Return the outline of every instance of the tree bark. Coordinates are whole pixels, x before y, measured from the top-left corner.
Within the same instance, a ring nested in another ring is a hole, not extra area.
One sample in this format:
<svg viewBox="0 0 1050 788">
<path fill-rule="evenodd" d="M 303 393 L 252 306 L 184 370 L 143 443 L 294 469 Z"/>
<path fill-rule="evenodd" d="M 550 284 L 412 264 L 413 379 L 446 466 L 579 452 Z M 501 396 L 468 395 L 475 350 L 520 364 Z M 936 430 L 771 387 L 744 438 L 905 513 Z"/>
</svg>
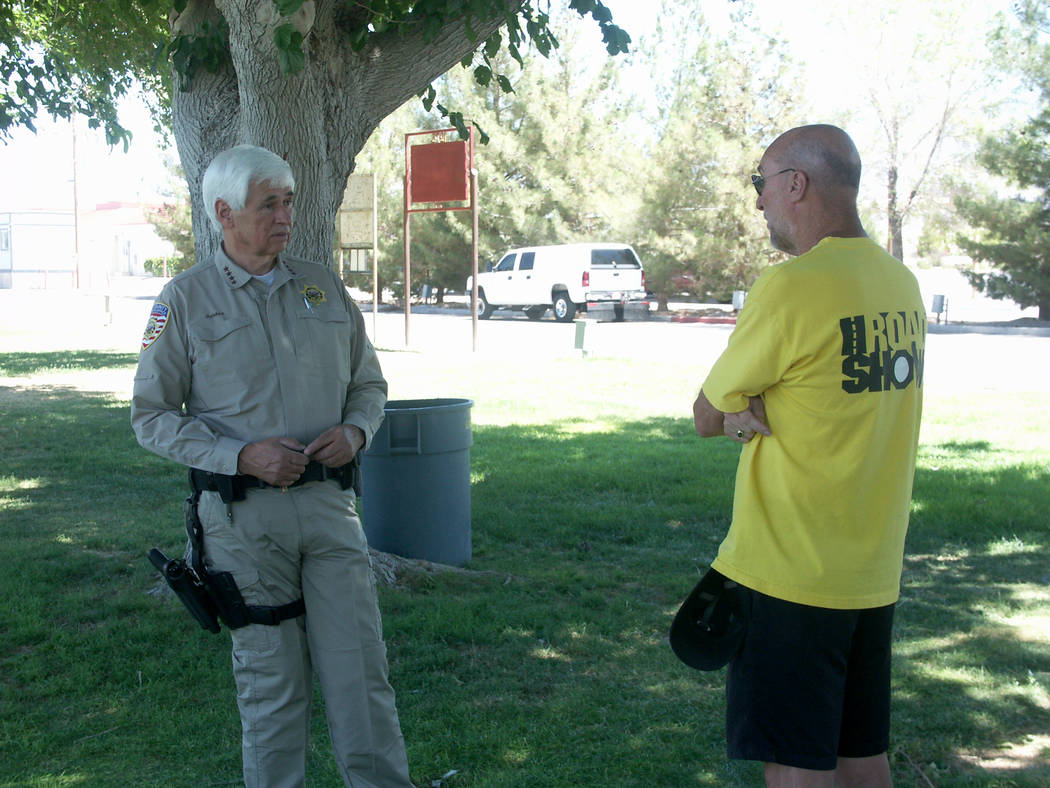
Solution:
<svg viewBox="0 0 1050 788">
<path fill-rule="evenodd" d="M 889 161 L 887 172 L 887 251 L 897 259 L 903 261 L 903 225 L 904 217 L 900 207 L 898 185 L 900 173 L 899 138 L 899 119 L 895 116 L 889 120 L 888 124 L 884 123 L 887 134 Z"/>
<path fill-rule="evenodd" d="M 185 11 L 173 20 L 173 29 L 187 34 L 199 29 L 205 21 L 224 18 L 229 26 L 229 60 L 214 73 L 197 72 L 186 91 L 177 90 L 173 104 L 173 121 L 176 143 L 189 186 L 197 259 L 209 259 L 220 240 L 207 218 L 213 207 L 202 205 L 201 176 L 215 154 L 236 144 L 249 143 L 267 148 L 288 160 L 296 180 L 295 221 L 289 253 L 332 265 L 336 213 L 356 156 L 381 120 L 476 48 L 503 23 L 500 19 L 472 22 L 476 38 L 468 36 L 462 17 L 449 21 L 436 37 L 425 42 L 421 31 L 377 35 L 362 52 L 352 52 L 339 14 L 346 6 L 333 0 L 308 0 L 291 21 L 304 37 L 305 66 L 297 75 L 282 74 L 272 31 L 289 20 L 278 16 L 272 0 L 191 0 Z M 519 5 L 508 0 L 509 9 Z"/>
<path fill-rule="evenodd" d="M 896 164 L 891 164 L 887 171 L 887 250 L 893 257 L 903 261 L 903 218 L 898 205 L 898 191 L 897 187 L 899 174 Z"/>
</svg>

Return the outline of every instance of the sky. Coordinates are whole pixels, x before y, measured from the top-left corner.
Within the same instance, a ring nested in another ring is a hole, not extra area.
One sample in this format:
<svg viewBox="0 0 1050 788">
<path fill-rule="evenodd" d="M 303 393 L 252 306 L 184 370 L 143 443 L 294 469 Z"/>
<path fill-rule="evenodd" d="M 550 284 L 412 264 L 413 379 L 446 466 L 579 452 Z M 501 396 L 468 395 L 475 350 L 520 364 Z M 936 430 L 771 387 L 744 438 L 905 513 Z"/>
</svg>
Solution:
<svg viewBox="0 0 1050 788">
<path fill-rule="evenodd" d="M 127 153 L 120 147 L 108 149 L 101 131 L 88 129 L 83 118 L 77 121 L 77 195 L 82 212 L 101 202 L 156 202 L 162 200 L 171 178 L 166 162 L 175 158 L 174 150 L 164 150 L 142 103 L 129 98 L 122 106 L 121 121 L 135 134 Z M 779 30 L 792 46 L 795 57 L 808 65 L 806 80 L 815 103 L 814 110 L 817 115 L 839 106 L 851 89 L 842 82 L 849 78 L 848 53 L 852 43 L 850 35 L 831 35 L 822 23 L 826 0 L 703 0 L 703 10 L 713 30 L 725 29 L 729 8 L 739 3 L 751 4 L 764 29 Z M 53 121 L 46 116 L 37 120 L 37 135 L 20 128 L 6 144 L 0 143 L 0 211 L 32 209 L 73 210 L 73 130 L 69 121 Z M 636 46 L 655 28 L 650 4 L 632 0 L 605 0 L 617 23 L 631 34 Z M 859 34 L 886 3 L 879 0 L 839 0 L 835 7 L 842 9 Z M 977 19 L 991 7 L 1008 8 L 1010 0 L 935 0 L 956 14 L 973 14 Z"/>
<path fill-rule="evenodd" d="M 76 119 L 77 198 L 81 211 L 90 210 L 95 204 L 114 201 L 127 202 L 158 202 L 170 179 L 164 158 L 174 156 L 174 151 L 166 152 L 161 146 L 145 108 L 138 100 L 128 100 L 121 105 L 120 120 L 135 136 L 126 154 L 120 144 L 111 150 L 106 144 L 103 131 L 89 129 L 85 118 Z M 47 115 L 36 120 L 37 134 L 18 128 L 6 144 L 0 143 L 0 212 L 12 210 L 73 210 L 73 124 L 67 120 L 54 121 Z"/>
</svg>

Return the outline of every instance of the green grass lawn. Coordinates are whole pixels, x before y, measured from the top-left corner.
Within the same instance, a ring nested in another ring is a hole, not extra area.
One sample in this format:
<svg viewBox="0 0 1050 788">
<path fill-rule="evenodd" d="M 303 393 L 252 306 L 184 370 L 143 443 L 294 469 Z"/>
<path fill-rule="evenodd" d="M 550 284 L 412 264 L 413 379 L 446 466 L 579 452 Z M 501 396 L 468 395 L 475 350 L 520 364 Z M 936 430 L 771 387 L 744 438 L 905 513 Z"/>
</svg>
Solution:
<svg viewBox="0 0 1050 788">
<path fill-rule="evenodd" d="M 760 786 L 761 767 L 725 761 L 723 673 L 693 673 L 673 657 L 665 636 L 677 605 L 713 556 L 729 522 L 737 447 L 726 440 L 699 441 L 692 432 L 690 406 L 704 371 L 662 360 L 572 359 L 485 361 L 383 352 L 392 398 L 467 397 L 474 400 L 472 464 L 473 557 L 467 572 L 404 575 L 398 587 L 380 589 L 385 631 L 414 782 L 421 786 Z M 133 354 L 72 352 L 0 353 L 0 786 L 214 786 L 240 783 L 239 728 L 226 631 L 215 637 L 197 628 L 177 602 L 154 594 L 159 580 L 144 556 L 151 546 L 180 553 L 185 471 L 138 448 L 128 424 L 128 403 L 110 394 L 54 386 L 10 386 L 15 377 L 107 369 L 132 375 Z M 891 761 L 898 786 L 1047 786 L 1050 782 L 1050 429 L 1046 423 L 1046 393 L 986 393 L 950 397 L 928 394 L 901 603 L 897 616 Z M 333 766 L 318 695 L 309 763 L 309 786 L 341 785 Z"/>
</svg>

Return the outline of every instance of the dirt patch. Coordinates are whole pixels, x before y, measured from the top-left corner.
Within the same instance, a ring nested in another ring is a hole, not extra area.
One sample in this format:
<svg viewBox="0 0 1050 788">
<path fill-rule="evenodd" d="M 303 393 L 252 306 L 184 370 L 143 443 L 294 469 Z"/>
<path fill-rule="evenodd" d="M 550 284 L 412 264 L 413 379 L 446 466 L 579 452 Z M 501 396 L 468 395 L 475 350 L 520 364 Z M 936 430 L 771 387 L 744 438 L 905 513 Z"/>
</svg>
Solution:
<svg viewBox="0 0 1050 788">
<path fill-rule="evenodd" d="M 409 576 L 422 576 L 446 573 L 477 576 L 499 574 L 494 572 L 473 570 L 432 562 L 420 559 L 411 559 L 402 557 L 389 553 L 382 552 L 369 548 L 374 573 L 378 582 L 391 587 L 401 587 L 403 579 Z"/>
<path fill-rule="evenodd" d="M 1033 735 L 1020 742 L 1009 744 L 1002 748 L 985 752 L 960 754 L 958 759 L 968 765 L 977 767 L 988 772 L 1007 773 L 1030 770 L 1040 770 L 1036 773 L 1050 775 L 1050 735 Z"/>
</svg>

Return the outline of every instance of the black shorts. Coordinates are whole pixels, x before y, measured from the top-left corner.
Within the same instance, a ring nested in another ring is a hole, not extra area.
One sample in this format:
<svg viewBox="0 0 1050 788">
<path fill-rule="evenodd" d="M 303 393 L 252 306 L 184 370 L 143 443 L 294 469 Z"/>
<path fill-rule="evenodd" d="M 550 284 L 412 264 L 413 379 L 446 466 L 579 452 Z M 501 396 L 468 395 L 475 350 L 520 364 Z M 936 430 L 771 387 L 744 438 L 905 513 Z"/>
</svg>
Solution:
<svg viewBox="0 0 1050 788">
<path fill-rule="evenodd" d="M 891 633 L 894 605 L 864 610 L 837 610 L 795 604 L 752 591 L 751 620 L 743 647 L 730 664 L 727 677 L 727 740 L 729 758 L 761 761 L 814 770 L 833 770 L 839 757 L 870 757 L 887 751 L 889 742 Z"/>
</svg>

